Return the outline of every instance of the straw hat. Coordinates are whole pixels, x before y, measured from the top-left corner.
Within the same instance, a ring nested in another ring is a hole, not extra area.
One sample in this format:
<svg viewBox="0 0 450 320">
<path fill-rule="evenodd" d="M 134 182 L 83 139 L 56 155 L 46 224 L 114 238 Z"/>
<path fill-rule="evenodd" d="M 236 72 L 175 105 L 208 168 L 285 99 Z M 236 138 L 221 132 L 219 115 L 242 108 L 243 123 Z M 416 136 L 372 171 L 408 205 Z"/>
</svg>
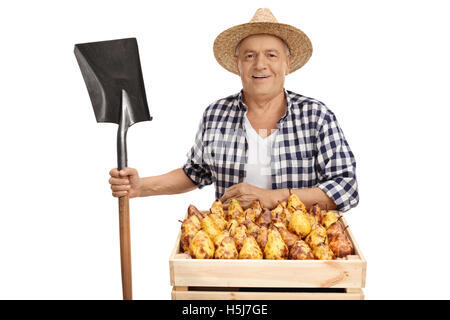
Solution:
<svg viewBox="0 0 450 320">
<path fill-rule="evenodd" d="M 268 34 L 276 36 L 284 41 L 288 46 L 292 58 L 290 66 L 290 73 L 291 73 L 303 66 L 309 59 L 312 54 L 312 44 L 308 37 L 300 30 L 290 25 L 278 23 L 276 19 L 268 8 L 259 8 L 256 12 L 250 22 L 232 27 L 219 34 L 215 40 L 213 50 L 216 59 L 222 67 L 233 73 L 238 74 L 234 60 L 236 46 L 245 38 L 251 35 L 258 34 Z"/>
</svg>

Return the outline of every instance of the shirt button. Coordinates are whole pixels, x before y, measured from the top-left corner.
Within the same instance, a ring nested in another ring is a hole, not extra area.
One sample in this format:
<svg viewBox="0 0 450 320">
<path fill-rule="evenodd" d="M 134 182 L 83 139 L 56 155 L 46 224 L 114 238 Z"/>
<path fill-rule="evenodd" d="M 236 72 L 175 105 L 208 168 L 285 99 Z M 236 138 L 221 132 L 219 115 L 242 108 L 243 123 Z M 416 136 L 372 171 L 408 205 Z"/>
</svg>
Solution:
<svg viewBox="0 0 450 320">
<path fill-rule="evenodd" d="M 239 175 L 239 178 L 243 178 L 243 174 L 241 172 Z"/>
</svg>

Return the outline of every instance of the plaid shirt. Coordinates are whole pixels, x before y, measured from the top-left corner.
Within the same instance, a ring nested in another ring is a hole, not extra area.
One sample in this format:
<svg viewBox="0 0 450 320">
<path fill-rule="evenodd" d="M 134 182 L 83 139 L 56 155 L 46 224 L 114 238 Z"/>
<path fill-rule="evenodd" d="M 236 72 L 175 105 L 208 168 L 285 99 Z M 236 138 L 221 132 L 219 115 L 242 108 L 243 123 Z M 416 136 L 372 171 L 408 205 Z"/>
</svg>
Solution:
<svg viewBox="0 0 450 320">
<path fill-rule="evenodd" d="M 345 211 L 357 205 L 359 200 L 355 171 L 356 163 L 353 155 L 334 114 L 322 102 L 285 90 L 287 105 L 285 115 L 276 123 L 279 130 L 273 145 L 271 161 L 272 189 L 301 188 L 319 187 L 336 203 L 338 210 Z M 243 102 L 243 90 L 239 93 L 217 101 L 206 108 L 197 133 L 194 145 L 187 155 L 188 159 L 182 169 L 198 188 L 214 183 L 216 190 L 216 197 L 220 198 L 230 186 L 243 182 L 246 175 L 245 166 L 247 162 L 247 143 L 244 122 L 244 117 L 247 107 Z"/>
</svg>

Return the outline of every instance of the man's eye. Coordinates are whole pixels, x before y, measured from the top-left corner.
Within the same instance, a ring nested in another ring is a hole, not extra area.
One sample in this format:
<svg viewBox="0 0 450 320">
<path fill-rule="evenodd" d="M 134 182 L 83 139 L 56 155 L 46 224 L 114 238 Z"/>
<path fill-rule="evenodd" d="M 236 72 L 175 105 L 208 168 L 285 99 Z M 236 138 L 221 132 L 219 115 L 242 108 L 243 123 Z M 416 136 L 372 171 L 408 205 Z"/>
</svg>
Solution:
<svg viewBox="0 0 450 320">
<path fill-rule="evenodd" d="M 253 58 L 254 55 L 252 54 L 248 54 L 247 53 L 246 58 Z"/>
<path fill-rule="evenodd" d="M 277 56 L 274 54 L 269 54 L 269 57 L 273 58 Z"/>
</svg>

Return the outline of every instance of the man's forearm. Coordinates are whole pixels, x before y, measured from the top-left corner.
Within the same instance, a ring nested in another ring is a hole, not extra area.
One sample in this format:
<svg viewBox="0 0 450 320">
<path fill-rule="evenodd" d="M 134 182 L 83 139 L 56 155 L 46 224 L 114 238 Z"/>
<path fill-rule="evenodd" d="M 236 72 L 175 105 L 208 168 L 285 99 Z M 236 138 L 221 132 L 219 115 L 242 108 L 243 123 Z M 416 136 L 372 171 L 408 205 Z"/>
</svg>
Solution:
<svg viewBox="0 0 450 320">
<path fill-rule="evenodd" d="M 178 168 L 168 173 L 161 175 L 142 178 L 142 190 L 140 196 L 142 197 L 158 195 L 164 195 L 177 194 L 187 192 L 193 190 L 197 188 L 195 184 L 187 177 L 182 168 Z"/>
<path fill-rule="evenodd" d="M 308 210 L 312 205 L 318 203 L 321 208 L 326 208 L 330 210 L 336 209 L 336 205 L 333 200 L 326 195 L 320 188 L 306 188 L 302 189 L 291 189 L 293 193 L 295 193 L 305 205 Z M 282 201 L 287 199 L 289 195 L 289 189 L 278 189 L 274 190 L 267 190 L 268 192 L 269 204 L 270 208 L 274 208 L 278 203 L 278 201 Z"/>
</svg>

